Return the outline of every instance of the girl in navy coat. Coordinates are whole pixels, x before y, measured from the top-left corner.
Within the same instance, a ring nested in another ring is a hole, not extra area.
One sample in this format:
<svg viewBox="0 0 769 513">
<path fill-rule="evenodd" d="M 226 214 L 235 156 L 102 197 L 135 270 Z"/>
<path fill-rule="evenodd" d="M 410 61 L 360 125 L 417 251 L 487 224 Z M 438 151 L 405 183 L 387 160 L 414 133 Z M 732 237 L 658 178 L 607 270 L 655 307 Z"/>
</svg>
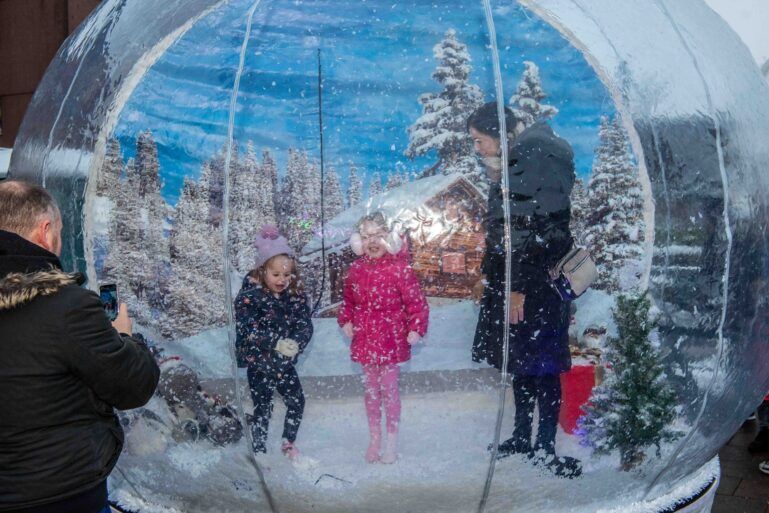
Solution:
<svg viewBox="0 0 769 513">
<path fill-rule="evenodd" d="M 313 328 L 306 299 L 299 285 L 294 254 L 287 242 L 274 226 L 264 226 L 256 242 L 258 255 L 255 267 L 245 278 L 242 287 L 235 300 L 236 333 L 236 353 L 239 367 L 246 367 L 250 390 L 254 405 L 252 428 L 253 450 L 258 453 L 265 453 L 269 422 L 273 408 L 273 394 L 276 389 L 282 397 L 287 409 L 283 432 L 282 452 L 292 460 L 300 454 L 295 444 L 304 409 L 305 400 L 301 384 L 295 366 L 299 354 L 303 352 L 312 337 Z"/>
</svg>

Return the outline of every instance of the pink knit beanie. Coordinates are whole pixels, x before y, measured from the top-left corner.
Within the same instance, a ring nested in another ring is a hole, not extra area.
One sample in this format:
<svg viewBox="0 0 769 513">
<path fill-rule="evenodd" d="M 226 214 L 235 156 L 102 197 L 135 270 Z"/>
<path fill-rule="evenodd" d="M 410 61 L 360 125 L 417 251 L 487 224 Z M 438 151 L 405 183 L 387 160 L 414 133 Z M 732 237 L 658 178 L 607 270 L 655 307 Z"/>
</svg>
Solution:
<svg viewBox="0 0 769 513">
<path fill-rule="evenodd" d="M 258 253 L 255 264 L 255 268 L 261 267 L 271 258 L 278 255 L 284 254 L 290 257 L 294 258 L 294 252 L 290 247 L 286 238 L 281 236 L 277 228 L 272 225 L 265 225 L 260 228 L 260 233 L 255 239 L 254 243 Z"/>
</svg>

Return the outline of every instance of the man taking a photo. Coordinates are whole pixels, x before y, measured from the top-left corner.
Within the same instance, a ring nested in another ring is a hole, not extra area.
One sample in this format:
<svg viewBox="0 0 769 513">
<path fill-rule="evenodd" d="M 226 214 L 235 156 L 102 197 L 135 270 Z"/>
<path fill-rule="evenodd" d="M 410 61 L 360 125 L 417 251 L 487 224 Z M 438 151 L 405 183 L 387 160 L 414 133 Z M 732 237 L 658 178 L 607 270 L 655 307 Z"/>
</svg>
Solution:
<svg viewBox="0 0 769 513">
<path fill-rule="evenodd" d="M 117 460 L 123 445 L 123 433 L 113 409 L 129 409 L 142 406 L 150 399 L 158 382 L 159 370 L 147 348 L 130 337 L 131 323 L 124 304 L 115 322 L 110 323 L 97 294 L 80 287 L 79 275 L 64 273 L 60 265 L 62 219 L 55 201 L 42 187 L 21 181 L 0 181 L 0 398 L 0 513 L 98 513 L 107 506 L 106 480 Z"/>
</svg>

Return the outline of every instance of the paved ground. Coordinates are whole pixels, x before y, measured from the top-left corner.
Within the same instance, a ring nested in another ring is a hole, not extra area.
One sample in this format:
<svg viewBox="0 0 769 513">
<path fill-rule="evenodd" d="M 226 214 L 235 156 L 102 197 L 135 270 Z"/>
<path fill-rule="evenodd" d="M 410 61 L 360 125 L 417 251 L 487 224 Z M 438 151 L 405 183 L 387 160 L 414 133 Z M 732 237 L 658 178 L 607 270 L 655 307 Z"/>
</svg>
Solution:
<svg viewBox="0 0 769 513">
<path fill-rule="evenodd" d="M 712 513 L 769 513 L 769 475 L 762 474 L 758 469 L 758 463 L 769 458 L 769 453 L 751 455 L 747 450 L 747 446 L 753 439 L 757 429 L 755 421 L 748 421 L 743 426 L 721 450 L 719 454 L 721 466 L 721 479 Z"/>
</svg>

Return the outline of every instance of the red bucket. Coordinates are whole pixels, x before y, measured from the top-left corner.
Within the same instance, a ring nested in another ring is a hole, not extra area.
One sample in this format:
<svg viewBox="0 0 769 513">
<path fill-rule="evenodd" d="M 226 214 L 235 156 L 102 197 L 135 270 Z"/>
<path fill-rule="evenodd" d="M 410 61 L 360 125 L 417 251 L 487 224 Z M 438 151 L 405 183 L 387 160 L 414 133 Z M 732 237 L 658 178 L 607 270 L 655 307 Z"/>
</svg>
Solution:
<svg viewBox="0 0 769 513">
<path fill-rule="evenodd" d="M 583 414 L 581 407 L 588 402 L 592 391 L 595 385 L 595 365 L 581 365 L 573 367 L 568 371 L 560 375 L 562 390 L 562 398 L 559 416 L 559 424 L 566 433 L 572 434 L 576 428 L 578 418 Z"/>
</svg>

